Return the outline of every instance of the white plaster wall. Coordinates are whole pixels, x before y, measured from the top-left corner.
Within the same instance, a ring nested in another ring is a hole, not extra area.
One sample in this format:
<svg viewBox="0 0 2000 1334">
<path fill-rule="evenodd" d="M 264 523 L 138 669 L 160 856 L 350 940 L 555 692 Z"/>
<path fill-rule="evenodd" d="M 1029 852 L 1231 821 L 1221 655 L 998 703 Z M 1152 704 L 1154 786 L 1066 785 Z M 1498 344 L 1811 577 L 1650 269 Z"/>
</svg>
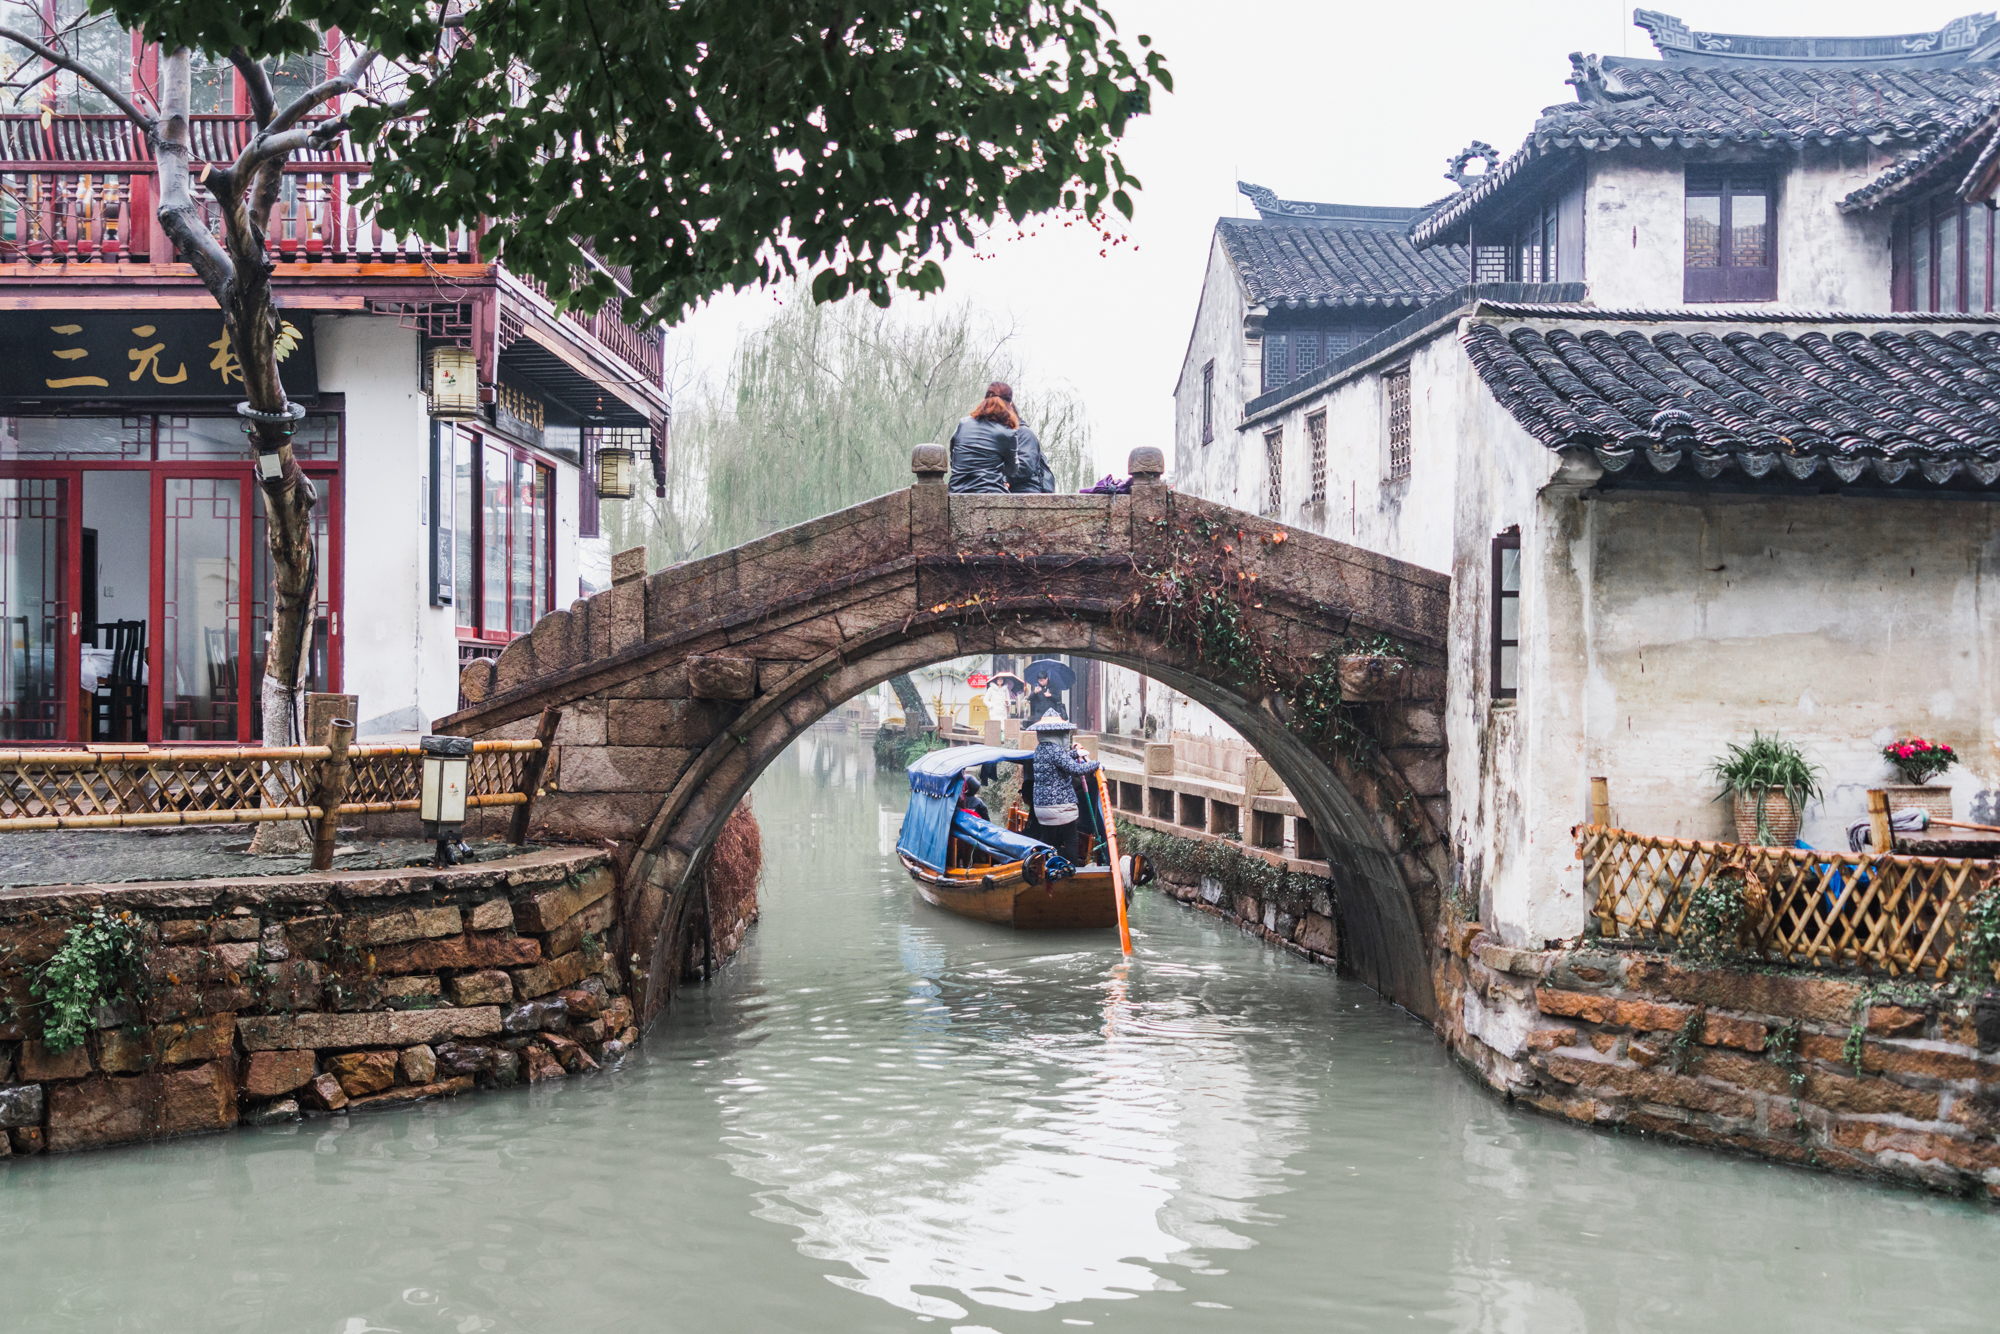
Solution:
<svg viewBox="0 0 2000 1334">
<path fill-rule="evenodd" d="M 428 606 L 428 523 L 429 423 L 419 381 L 417 335 L 391 318 L 323 314 L 314 318 L 320 386 L 346 395 L 343 639 L 342 689 L 359 696 L 358 737 L 369 738 L 427 731 L 431 720 L 457 707 L 456 645 L 451 609 Z"/>
<path fill-rule="evenodd" d="M 1239 276 L 1218 234 L 1213 237 L 1193 330 L 1175 391 L 1175 443 L 1171 480 L 1181 490 L 1231 503 L 1241 466 L 1238 431 L 1244 404 L 1258 392 L 1257 379 L 1260 373 L 1259 343 L 1245 338 L 1246 297 Z M 1213 413 L 1214 440 L 1204 447 L 1201 438 L 1202 369 L 1211 358 L 1215 361 Z"/>
<path fill-rule="evenodd" d="M 1846 848 L 1845 828 L 1866 818 L 1866 789 L 1900 781 L 1879 754 L 1888 739 L 1914 733 L 1952 744 L 1963 763 L 1947 775 L 1962 819 L 1979 791 L 2000 787 L 2000 681 L 1994 674 L 2000 627 L 1994 579 L 2000 571 L 2000 510 L 1979 500 L 1669 495 L 1629 498 L 1614 492 L 1594 502 L 1588 540 L 1593 568 L 1586 757 L 1593 772 L 1610 775 L 1614 819 L 1630 828 L 1679 837 L 1720 838 L 1734 827 L 1706 769 L 1726 742 L 1747 740 L 1753 728 L 1795 740 L 1827 771 L 1826 801 L 1808 811 L 1803 837 L 1816 847 Z"/>
<path fill-rule="evenodd" d="M 1289 407 L 1282 414 L 1253 423 L 1241 433 L 1243 462 L 1236 496 L 1207 496 L 1259 514 L 1266 510 L 1265 435 L 1275 427 L 1283 428 L 1282 505 L 1271 518 L 1444 573 L 1451 569 L 1453 496 L 1460 443 L 1466 438 L 1456 400 L 1455 371 L 1461 359 L 1449 326 L 1421 345 Z M 1381 371 L 1408 363 L 1411 377 L 1411 468 L 1409 478 L 1393 482 L 1388 479 L 1387 424 Z M 1312 504 L 1309 418 L 1323 411 L 1327 414 L 1326 497 L 1322 506 Z"/>
<path fill-rule="evenodd" d="M 1795 155 L 1744 158 L 1772 163 L 1778 173 L 1777 232 L 1778 255 L 1777 304 L 1788 308 L 1887 311 L 1890 307 L 1889 215 L 1839 213 L 1837 201 L 1890 167 L 1896 157 L 1866 145 L 1807 149 Z M 1586 196 L 1586 274 L 1592 303 L 1606 307 L 1670 308 L 1683 305 L 1685 172 L 1691 156 L 1680 151 L 1629 148 L 1587 155 L 1589 174 Z M 1703 164 L 1723 160 L 1712 153 L 1692 159 Z"/>
</svg>

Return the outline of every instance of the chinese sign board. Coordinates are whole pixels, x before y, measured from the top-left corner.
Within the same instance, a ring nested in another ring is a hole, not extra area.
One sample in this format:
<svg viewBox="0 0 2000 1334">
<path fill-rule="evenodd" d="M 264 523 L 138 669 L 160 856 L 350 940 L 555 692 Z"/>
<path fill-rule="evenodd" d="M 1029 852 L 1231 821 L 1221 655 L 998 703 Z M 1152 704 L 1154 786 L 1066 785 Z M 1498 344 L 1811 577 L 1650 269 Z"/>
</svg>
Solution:
<svg viewBox="0 0 2000 1334">
<path fill-rule="evenodd" d="M 244 396 L 242 370 L 225 332 L 221 312 L 212 310 L 24 310 L 0 316 L 0 397 L 10 401 L 82 402 L 122 399 L 240 401 Z M 281 375 L 289 396 L 308 398 L 318 394 L 310 313 L 298 312 L 281 332 Z"/>
</svg>

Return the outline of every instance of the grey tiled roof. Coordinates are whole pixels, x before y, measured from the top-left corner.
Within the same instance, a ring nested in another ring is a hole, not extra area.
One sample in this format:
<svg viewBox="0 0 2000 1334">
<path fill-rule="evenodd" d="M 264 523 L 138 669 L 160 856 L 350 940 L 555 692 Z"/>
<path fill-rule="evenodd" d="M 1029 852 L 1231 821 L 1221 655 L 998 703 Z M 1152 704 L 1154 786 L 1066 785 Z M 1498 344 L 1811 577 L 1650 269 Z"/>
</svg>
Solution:
<svg viewBox="0 0 2000 1334">
<path fill-rule="evenodd" d="M 1337 223 L 1264 219 L 1221 219 L 1217 230 L 1246 287 L 1250 302 L 1273 309 L 1422 306 L 1436 300 L 1467 282 L 1469 259 L 1463 246 L 1439 246 L 1419 252 L 1402 230 L 1373 226 L 1343 226 Z"/>
<path fill-rule="evenodd" d="M 2000 91 L 2000 67 L 1981 62 L 1916 68 L 1889 63 L 1861 65 L 1782 64 L 1741 62 L 1718 65 L 1605 58 L 1601 83 L 1585 78 L 1581 67 L 1572 80 L 1589 99 L 1546 108 L 1520 151 L 1447 201 L 1413 230 L 1418 245 L 1458 236 L 1467 221 L 1541 159 L 1573 149 L 1750 147 L 1779 149 L 1865 142 L 1888 148 L 1925 144 L 1957 133 L 1984 118 Z"/>
<path fill-rule="evenodd" d="M 1464 335 L 1468 356 L 1494 397 L 1535 438 L 1551 448 L 1587 447 L 1611 473 L 1684 474 L 1702 479 L 1796 481 L 1984 490 L 2000 479 L 2000 331 L 1917 326 L 1878 331 L 1726 333 L 1511 327 L 1479 322 Z"/>
</svg>

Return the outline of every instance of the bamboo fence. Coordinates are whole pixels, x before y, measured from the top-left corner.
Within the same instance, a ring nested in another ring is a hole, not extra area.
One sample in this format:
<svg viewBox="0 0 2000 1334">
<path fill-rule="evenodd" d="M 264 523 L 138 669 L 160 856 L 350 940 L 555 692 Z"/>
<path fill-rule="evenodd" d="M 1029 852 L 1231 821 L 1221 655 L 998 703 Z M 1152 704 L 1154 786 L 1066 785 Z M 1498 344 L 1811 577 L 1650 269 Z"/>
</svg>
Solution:
<svg viewBox="0 0 2000 1334">
<path fill-rule="evenodd" d="M 62 751 L 29 749 L 0 751 L 0 832 L 244 823 L 322 819 L 326 813 L 319 800 L 332 776 L 334 753 L 329 746 L 152 749 L 139 751 Z M 418 811 L 421 788 L 421 750 L 415 745 L 353 746 L 346 749 L 344 786 L 333 813 L 347 815 Z M 468 808 L 526 805 L 532 797 L 527 785 L 540 777 L 541 740 L 476 742 L 469 772 Z"/>
<path fill-rule="evenodd" d="M 1652 837 L 1600 825 L 1583 825 L 1574 830 L 1601 938 L 1678 943 L 1697 892 L 1721 877 L 1742 882 L 1748 913 L 1737 944 L 1742 951 L 1769 961 L 1821 967 L 1849 966 L 1901 976 L 1925 972 L 1941 980 L 1953 969 L 1955 944 L 1966 903 L 2000 868 L 1991 860 L 1845 853 Z"/>
</svg>

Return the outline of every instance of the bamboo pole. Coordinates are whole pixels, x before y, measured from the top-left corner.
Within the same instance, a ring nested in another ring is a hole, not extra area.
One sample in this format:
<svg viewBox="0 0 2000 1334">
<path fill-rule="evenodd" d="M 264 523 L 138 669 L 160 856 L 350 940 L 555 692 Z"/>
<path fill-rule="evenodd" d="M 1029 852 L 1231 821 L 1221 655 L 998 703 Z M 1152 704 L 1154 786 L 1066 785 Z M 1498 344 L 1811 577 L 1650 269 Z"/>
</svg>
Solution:
<svg viewBox="0 0 2000 1334">
<path fill-rule="evenodd" d="M 1608 827 L 1610 823 L 1608 791 L 1608 778 L 1600 776 L 1590 778 L 1590 819 L 1593 826 Z"/>
<path fill-rule="evenodd" d="M 331 870 L 340 809 L 350 775 L 348 753 L 355 729 L 353 720 L 336 718 L 331 721 L 329 736 L 329 758 L 323 763 L 318 798 L 323 812 L 316 829 L 311 865 L 314 871 Z"/>
<path fill-rule="evenodd" d="M 544 775 L 561 715 L 560 708 L 548 707 L 540 714 L 535 741 L 536 749 L 524 762 L 519 792 L 524 799 L 513 814 L 509 842 L 517 846 L 526 843 L 533 799 Z"/>
<path fill-rule="evenodd" d="M 1887 803 L 1887 794 L 1885 790 L 1876 789 L 1867 791 L 1873 845 L 1875 853 L 1886 855 L 1894 852 L 1894 837 L 1892 820 Z"/>
<path fill-rule="evenodd" d="M 1105 830 L 1109 864 L 1116 903 L 1121 949 L 1125 956 L 1133 954 L 1120 861 L 1115 832 L 1115 817 L 1102 766 L 1095 772 L 1100 795 L 1100 809 Z"/>
</svg>

